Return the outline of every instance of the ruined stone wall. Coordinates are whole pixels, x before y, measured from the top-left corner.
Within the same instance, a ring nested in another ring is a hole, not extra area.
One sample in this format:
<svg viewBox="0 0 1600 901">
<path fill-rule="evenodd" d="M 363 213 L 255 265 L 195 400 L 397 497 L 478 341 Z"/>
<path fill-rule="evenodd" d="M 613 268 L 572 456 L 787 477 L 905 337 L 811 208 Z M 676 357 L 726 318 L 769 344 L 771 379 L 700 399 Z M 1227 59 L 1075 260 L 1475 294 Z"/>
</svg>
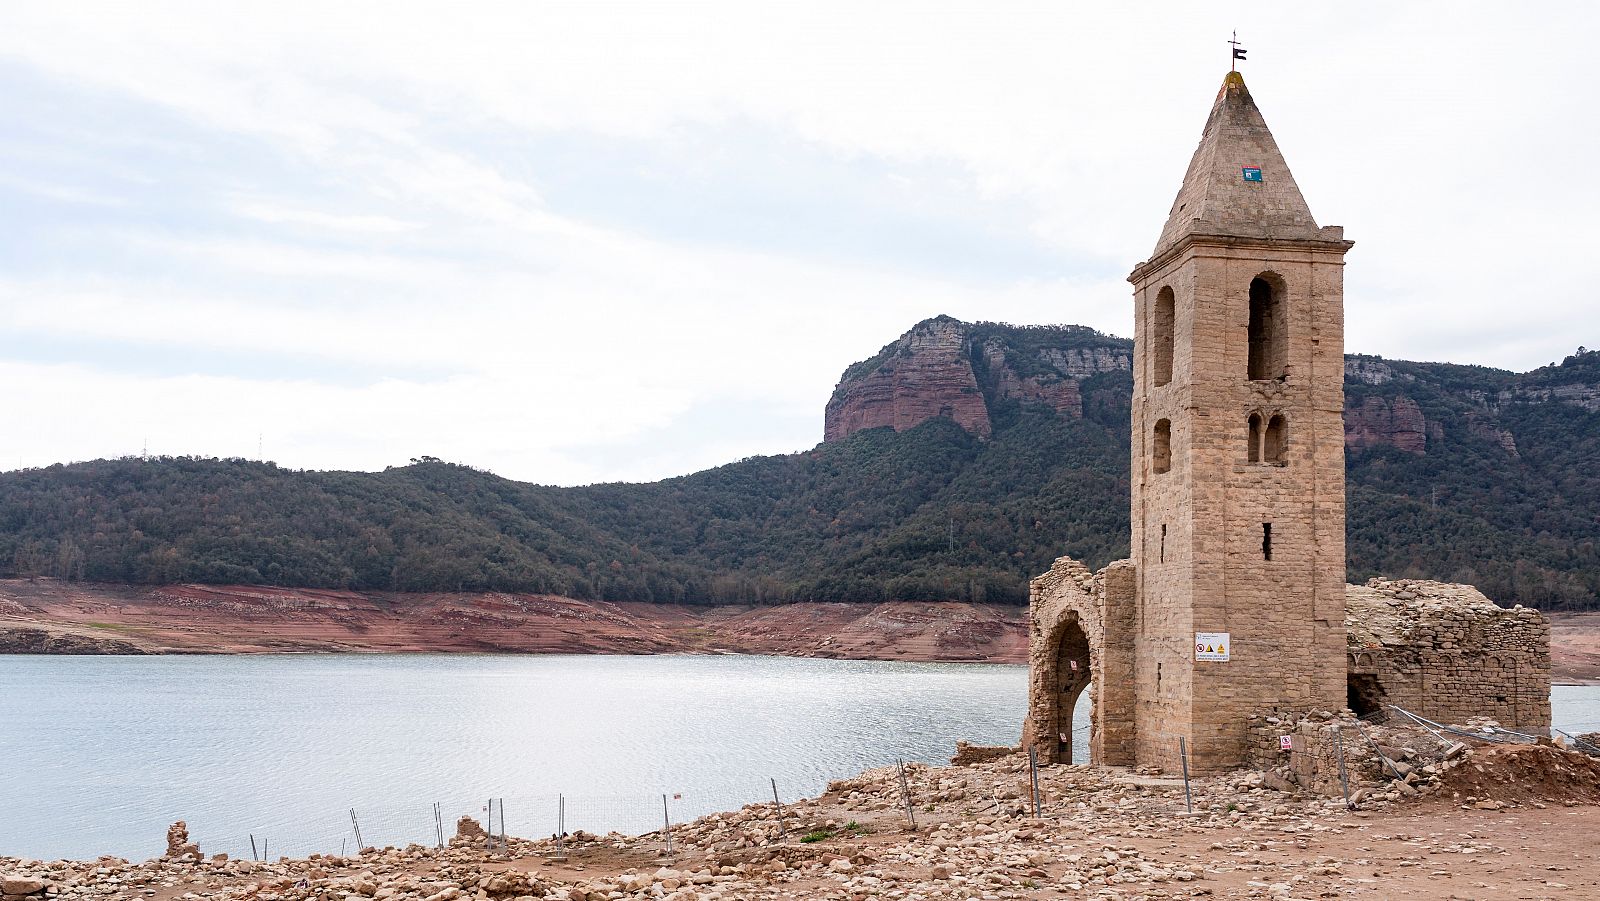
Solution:
<svg viewBox="0 0 1600 901">
<path fill-rule="evenodd" d="M 1029 646 L 1030 678 L 1028 716 L 1024 726 L 1023 747 L 1033 747 L 1044 763 L 1071 763 L 1071 749 L 1088 738 L 1091 760 L 1106 765 L 1131 765 L 1134 761 L 1133 635 L 1134 575 L 1131 563 L 1121 560 L 1096 573 L 1070 557 L 1062 557 L 1030 585 Z M 1084 689 L 1090 692 L 1091 728 L 1088 737 L 1072 734 L 1072 706 Z M 1081 652 L 1072 641 L 1081 633 L 1084 640 Z M 1071 668 L 1076 659 L 1081 669 Z"/>
<path fill-rule="evenodd" d="M 1283 717 L 1260 715 L 1249 718 L 1248 767 L 1266 772 L 1286 770 L 1285 776 L 1293 786 L 1328 796 L 1342 796 L 1343 790 L 1340 774 L 1341 748 L 1344 758 L 1347 778 L 1353 789 L 1379 780 L 1381 774 L 1369 759 L 1370 752 L 1366 740 L 1352 718 L 1325 712 L 1308 715 Z M 1285 736 L 1291 740 L 1291 747 L 1285 751 L 1280 742 Z"/>
<path fill-rule="evenodd" d="M 1548 621 L 1537 611 L 1519 606 L 1501 609 L 1472 586 L 1417 580 L 1372 579 L 1364 586 L 1347 586 L 1346 621 L 1348 635 L 1349 701 L 1359 714 L 1383 704 L 1392 704 L 1433 720 L 1460 724 L 1474 717 L 1490 717 L 1509 729 L 1542 733 L 1550 726 L 1550 630 Z"/>
<path fill-rule="evenodd" d="M 1390 703 L 1430 719 L 1458 725 L 1485 716 L 1510 729 L 1542 734 L 1550 725 L 1549 624 L 1535 609 L 1498 607 L 1471 586 L 1422 581 L 1373 579 L 1365 586 L 1345 586 L 1345 624 L 1349 677 L 1346 701 L 1362 715 Z M 1070 763 L 1071 748 L 1088 738 L 1092 762 L 1111 766 L 1150 762 L 1137 756 L 1141 742 L 1134 674 L 1145 649 L 1136 647 L 1136 573 L 1131 561 L 1120 561 L 1093 575 L 1079 562 L 1065 556 L 1032 583 L 1029 625 L 1030 698 L 1023 743 L 1036 749 L 1044 763 Z M 1307 709 L 1298 704 L 1263 706 L 1240 714 L 1236 727 L 1246 735 L 1244 759 L 1263 768 L 1288 766 L 1298 784 L 1328 793 L 1334 774 L 1336 738 L 1327 729 L 1337 715 L 1347 717 L 1342 703 Z M 1092 683 L 1090 736 L 1071 735 L 1070 708 L 1085 684 Z M 1082 630 L 1088 674 L 1063 671 L 1077 651 L 1066 648 L 1062 639 L 1074 629 Z M 1302 734 L 1292 752 L 1280 752 L 1276 743 L 1284 733 Z"/>
</svg>

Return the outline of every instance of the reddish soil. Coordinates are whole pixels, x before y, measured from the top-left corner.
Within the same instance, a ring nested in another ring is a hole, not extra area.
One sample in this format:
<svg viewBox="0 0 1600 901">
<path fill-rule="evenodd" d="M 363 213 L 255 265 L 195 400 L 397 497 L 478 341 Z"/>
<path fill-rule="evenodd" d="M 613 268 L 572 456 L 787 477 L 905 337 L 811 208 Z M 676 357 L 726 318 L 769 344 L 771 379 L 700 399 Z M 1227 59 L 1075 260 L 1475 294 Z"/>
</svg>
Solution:
<svg viewBox="0 0 1600 901">
<path fill-rule="evenodd" d="M 367 593 L 332 590 L 186 585 L 152 587 L 70 583 L 43 580 L 0 580 L 0 649 L 25 630 L 42 630 L 78 649 L 99 639 L 112 654 L 131 646 L 155 653 L 372 652 L 425 651 L 642 654 L 661 653 L 750 653 L 864 659 L 1025 663 L 1026 629 L 1021 608 L 942 602 L 899 602 L 879 604 L 800 603 L 768 607 L 728 606 L 707 607 L 582 601 L 555 596 L 499 593 Z"/>
<path fill-rule="evenodd" d="M 109 653 L 121 652 L 115 642 L 158 653 L 351 652 L 504 652 L 641 654 L 656 653 L 748 653 L 857 659 L 1026 663 L 1025 609 L 954 602 L 799 603 L 770 606 L 689 606 L 581 601 L 557 596 L 501 593 L 368 593 L 332 590 L 203 585 L 145 586 L 70 583 L 40 580 L 0 580 L 0 654 L 8 650 L 7 636 L 28 629 L 43 630 L 77 653 L 99 641 Z M 1551 614 L 1553 678 L 1558 682 L 1600 682 L 1600 613 Z"/>
<path fill-rule="evenodd" d="M 1446 788 L 1457 796 L 1506 802 L 1600 802 L 1600 759 L 1541 745 L 1509 745 L 1500 747 L 1477 748 L 1465 763 L 1449 771 L 1444 780 Z"/>
<path fill-rule="evenodd" d="M 1600 682 L 1600 613 L 1556 613 L 1548 615 L 1552 626 L 1551 645 L 1553 677 L 1557 682 Z"/>
</svg>

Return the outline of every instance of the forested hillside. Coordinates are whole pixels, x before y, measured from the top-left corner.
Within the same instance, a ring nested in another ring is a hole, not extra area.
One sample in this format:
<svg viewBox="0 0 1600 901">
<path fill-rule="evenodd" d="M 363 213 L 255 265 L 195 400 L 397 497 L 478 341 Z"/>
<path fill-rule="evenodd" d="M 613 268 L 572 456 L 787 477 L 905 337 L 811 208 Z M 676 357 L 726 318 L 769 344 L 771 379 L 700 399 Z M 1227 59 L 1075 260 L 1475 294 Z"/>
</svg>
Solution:
<svg viewBox="0 0 1600 901">
<path fill-rule="evenodd" d="M 1082 329 L 1023 329 L 942 319 L 929 322 L 962 335 L 946 361 L 917 366 L 915 341 L 851 368 L 829 408 L 844 435 L 803 453 L 750 459 L 659 483 L 554 488 L 510 481 L 469 467 L 428 460 L 376 473 L 291 471 L 260 462 L 174 458 L 106 460 L 0 474 L 0 568 L 5 574 L 135 583 L 210 582 L 392 590 L 515 590 L 597 599 L 686 603 L 917 600 L 1024 601 L 1027 580 L 1065 553 L 1099 567 L 1127 550 L 1128 342 Z M 1600 353 L 1584 353 L 1531 373 L 1353 357 L 1348 366 L 1349 552 L 1352 582 L 1376 573 L 1475 582 L 1494 598 L 1561 608 L 1594 607 L 1600 581 Z M 898 396 L 924 419 L 899 431 L 870 425 Z M 940 390 L 982 395 L 970 421 L 960 423 L 938 399 Z M 969 364 L 971 385 L 951 373 Z"/>
</svg>

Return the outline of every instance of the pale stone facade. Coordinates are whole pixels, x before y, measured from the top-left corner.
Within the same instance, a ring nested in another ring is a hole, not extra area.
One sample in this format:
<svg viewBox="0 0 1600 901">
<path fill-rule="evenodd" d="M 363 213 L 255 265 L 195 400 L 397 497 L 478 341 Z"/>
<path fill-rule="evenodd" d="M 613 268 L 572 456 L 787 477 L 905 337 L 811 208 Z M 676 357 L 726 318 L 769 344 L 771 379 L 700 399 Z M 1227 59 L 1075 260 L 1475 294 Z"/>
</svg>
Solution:
<svg viewBox="0 0 1600 901">
<path fill-rule="evenodd" d="M 1391 705 L 1438 722 L 1462 725 L 1479 718 L 1492 719 L 1507 729 L 1543 735 L 1551 724 L 1549 622 L 1538 611 L 1525 607 L 1501 608 L 1471 586 L 1428 581 L 1372 579 L 1365 586 L 1344 585 L 1343 652 L 1348 669 L 1345 700 L 1309 712 L 1268 705 L 1241 720 L 1247 732 L 1246 762 L 1263 756 L 1263 729 L 1275 736 L 1284 731 L 1277 713 L 1319 735 L 1335 715 L 1381 713 Z M 1096 573 L 1065 556 L 1032 583 L 1030 610 L 1030 703 L 1023 739 L 1047 763 L 1067 763 L 1086 738 L 1091 761 L 1107 765 L 1140 764 L 1132 673 L 1138 653 L 1133 614 L 1137 606 L 1135 571 L 1130 561 L 1119 561 Z M 1085 690 L 1091 691 L 1089 735 L 1073 734 L 1072 710 Z M 1330 778 L 1328 766 L 1313 767 L 1316 756 L 1334 753 L 1315 741 L 1298 761 Z"/>
<path fill-rule="evenodd" d="M 1549 623 L 1538 611 L 1518 605 L 1510 609 L 1499 607 L 1472 586 L 1425 581 L 1372 579 L 1364 586 L 1348 586 L 1346 612 L 1349 670 L 1348 705 L 1358 714 L 1366 715 L 1390 704 L 1435 721 L 1458 724 L 1479 716 L 1493 719 L 1505 728 L 1542 735 L 1551 725 Z"/>
<path fill-rule="evenodd" d="M 1209 772 L 1236 766 L 1245 758 L 1245 718 L 1264 709 L 1336 709 L 1344 705 L 1344 520 L 1342 266 L 1348 243 L 1338 227 L 1318 228 L 1241 77 L 1228 74 L 1154 254 L 1134 270 L 1135 312 L 1131 550 L 1137 577 L 1135 704 L 1138 762 L 1176 770 L 1181 737 L 1194 771 Z M 1231 643 L 1227 662 L 1196 660 L 1195 633 L 1226 633 Z"/>
<path fill-rule="evenodd" d="M 1030 709 L 1024 739 L 1048 762 L 1071 761 L 1071 707 L 1090 681 L 1096 689 L 1090 747 L 1095 762 L 1177 769 L 1184 749 L 1191 772 L 1214 772 L 1242 765 L 1248 757 L 1250 716 L 1344 710 L 1350 694 L 1347 658 L 1389 680 L 1399 696 L 1403 674 L 1421 671 L 1469 708 L 1471 683 L 1487 658 L 1469 651 L 1452 664 L 1431 650 L 1412 668 L 1403 654 L 1349 656 L 1346 620 L 1342 266 L 1349 243 L 1338 226 L 1318 227 L 1240 75 L 1228 73 L 1154 253 L 1134 270 L 1135 324 L 1130 559 L 1095 574 L 1065 557 L 1032 584 Z M 1520 699 L 1539 690 L 1537 663 L 1520 662 L 1495 679 Z M 1548 724 L 1548 634 L 1543 658 L 1544 724 Z M 1515 713 L 1537 719 L 1538 711 L 1519 700 Z"/>
</svg>

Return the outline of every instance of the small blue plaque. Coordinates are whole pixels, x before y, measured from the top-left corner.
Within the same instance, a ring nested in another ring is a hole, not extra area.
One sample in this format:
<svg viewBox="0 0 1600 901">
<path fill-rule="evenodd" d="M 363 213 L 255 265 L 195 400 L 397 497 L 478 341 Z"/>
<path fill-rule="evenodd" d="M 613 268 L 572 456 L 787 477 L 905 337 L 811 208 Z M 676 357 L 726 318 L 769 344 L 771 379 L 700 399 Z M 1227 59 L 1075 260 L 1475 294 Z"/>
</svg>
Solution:
<svg viewBox="0 0 1600 901">
<path fill-rule="evenodd" d="M 1247 167 L 1242 168 L 1243 180 L 1249 182 L 1262 182 L 1262 175 L 1260 167 Z"/>
</svg>

